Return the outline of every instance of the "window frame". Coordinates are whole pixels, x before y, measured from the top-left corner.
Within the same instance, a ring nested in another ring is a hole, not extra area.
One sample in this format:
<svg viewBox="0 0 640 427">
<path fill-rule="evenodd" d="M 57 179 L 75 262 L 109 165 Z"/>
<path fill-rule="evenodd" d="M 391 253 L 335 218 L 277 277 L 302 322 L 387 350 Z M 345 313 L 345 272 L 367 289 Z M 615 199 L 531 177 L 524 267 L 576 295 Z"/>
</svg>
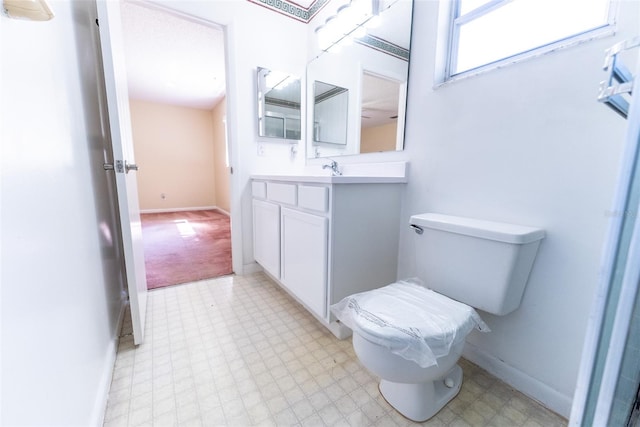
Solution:
<svg viewBox="0 0 640 427">
<path fill-rule="evenodd" d="M 491 0 L 485 4 L 458 17 L 462 0 L 451 0 L 450 9 L 448 15 L 448 37 L 441 82 L 435 86 L 480 74 L 531 58 L 540 56 L 554 51 L 615 34 L 615 18 L 618 1 L 614 0 L 609 0 L 609 4 L 607 21 L 602 25 L 525 51 L 484 64 L 480 66 L 456 73 L 451 73 L 457 64 L 459 36 L 461 26 L 477 19 L 515 0 Z M 441 2 L 449 2 L 450 0 L 441 0 Z"/>
</svg>

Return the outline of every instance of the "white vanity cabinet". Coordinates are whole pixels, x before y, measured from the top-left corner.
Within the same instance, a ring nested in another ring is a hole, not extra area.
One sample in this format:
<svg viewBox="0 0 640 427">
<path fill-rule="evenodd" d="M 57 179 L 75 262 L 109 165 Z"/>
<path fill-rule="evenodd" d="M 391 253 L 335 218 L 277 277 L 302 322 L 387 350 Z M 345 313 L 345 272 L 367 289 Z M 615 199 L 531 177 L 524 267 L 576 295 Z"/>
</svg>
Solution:
<svg viewBox="0 0 640 427">
<path fill-rule="evenodd" d="M 328 221 L 325 217 L 311 214 L 288 208 L 282 208 L 281 215 L 281 274 L 280 279 L 283 285 L 314 313 L 318 316 L 324 317 L 326 306 L 326 284 L 327 262 Z"/>
<path fill-rule="evenodd" d="M 392 283 L 396 279 L 400 220 L 400 200 L 404 180 L 380 179 L 365 179 L 354 177 L 301 177 L 253 176 L 252 181 L 254 241 L 254 257 L 267 273 L 337 336 L 343 338 L 351 333 L 331 315 L 329 307 L 346 296 Z"/>
</svg>

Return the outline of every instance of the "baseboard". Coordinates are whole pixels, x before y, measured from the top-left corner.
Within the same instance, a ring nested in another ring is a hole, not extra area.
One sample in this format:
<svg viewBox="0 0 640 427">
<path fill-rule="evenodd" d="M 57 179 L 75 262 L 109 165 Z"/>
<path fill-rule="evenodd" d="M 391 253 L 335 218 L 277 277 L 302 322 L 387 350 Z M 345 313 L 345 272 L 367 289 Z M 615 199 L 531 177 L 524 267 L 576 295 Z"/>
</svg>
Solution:
<svg viewBox="0 0 640 427">
<path fill-rule="evenodd" d="M 263 271 L 263 269 L 258 263 L 254 262 L 247 264 L 243 264 L 242 271 L 243 272 L 238 273 L 237 271 L 236 274 L 240 275 L 244 275 L 251 274 Z"/>
<path fill-rule="evenodd" d="M 476 346 L 467 342 L 464 348 L 463 357 L 476 364 L 507 384 L 540 403 L 547 408 L 568 419 L 571 411 L 572 398 L 561 393 L 536 379 L 509 365 L 492 355 L 487 354 Z"/>
<path fill-rule="evenodd" d="M 107 348 L 106 355 L 103 367 L 103 373 L 100 380 L 96 395 L 94 406 L 91 417 L 92 423 L 89 425 L 96 426 L 103 426 L 110 388 L 114 371 L 117 354 L 117 350 L 119 339 L 119 331 L 121 330 L 127 304 L 123 303 L 119 315 L 114 335 L 110 341 Z"/>
<path fill-rule="evenodd" d="M 174 208 L 149 209 L 141 209 L 140 212 L 144 214 L 149 213 L 158 213 L 179 212 L 187 211 L 210 210 L 217 210 L 228 215 L 228 213 L 221 209 L 216 206 L 203 206 L 199 207 Z"/>
<path fill-rule="evenodd" d="M 227 211 L 219 207 L 215 207 L 216 210 L 225 215 L 230 217 L 230 212 Z"/>
</svg>

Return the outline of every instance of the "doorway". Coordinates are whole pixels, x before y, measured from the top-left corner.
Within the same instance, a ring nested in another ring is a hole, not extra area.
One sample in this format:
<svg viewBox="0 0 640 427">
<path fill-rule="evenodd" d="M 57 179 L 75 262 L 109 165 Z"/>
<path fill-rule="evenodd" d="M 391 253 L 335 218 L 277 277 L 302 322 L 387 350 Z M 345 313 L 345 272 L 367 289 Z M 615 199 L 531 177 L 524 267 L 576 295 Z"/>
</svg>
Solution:
<svg viewBox="0 0 640 427">
<path fill-rule="evenodd" d="M 147 282 L 150 289 L 215 277 L 232 273 L 228 152 L 225 126 L 226 104 L 224 31 L 215 24 L 194 20 L 168 10 L 141 3 L 123 2 L 121 8 L 133 143 L 136 161 L 141 166 L 137 174 Z"/>
</svg>

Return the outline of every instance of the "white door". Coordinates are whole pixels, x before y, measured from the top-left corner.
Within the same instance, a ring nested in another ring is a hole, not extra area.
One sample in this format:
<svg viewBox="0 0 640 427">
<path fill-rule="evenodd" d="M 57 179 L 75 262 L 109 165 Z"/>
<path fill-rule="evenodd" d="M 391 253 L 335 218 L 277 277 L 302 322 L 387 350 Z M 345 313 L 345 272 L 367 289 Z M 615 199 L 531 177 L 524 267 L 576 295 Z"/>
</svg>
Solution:
<svg viewBox="0 0 640 427">
<path fill-rule="evenodd" d="M 119 2 L 98 0 L 97 8 L 109 120 L 115 170 L 107 173 L 115 173 L 118 206 L 120 215 L 124 257 L 132 320 L 134 343 L 139 344 L 143 342 L 147 299 L 147 288 L 141 225 L 130 118 L 128 94 Z"/>
</svg>

